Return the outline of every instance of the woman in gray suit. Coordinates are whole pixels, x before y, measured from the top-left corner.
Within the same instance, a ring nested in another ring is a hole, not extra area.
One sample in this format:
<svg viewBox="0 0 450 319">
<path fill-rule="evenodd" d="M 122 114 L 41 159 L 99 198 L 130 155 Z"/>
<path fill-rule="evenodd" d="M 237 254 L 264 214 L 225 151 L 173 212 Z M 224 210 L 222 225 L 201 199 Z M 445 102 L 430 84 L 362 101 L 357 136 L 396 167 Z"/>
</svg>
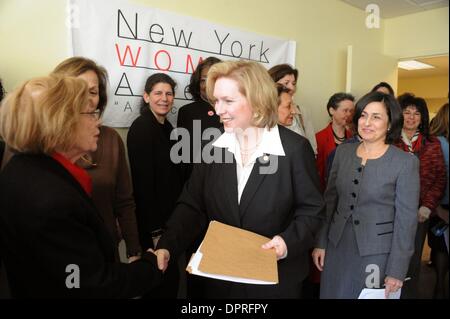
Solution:
<svg viewBox="0 0 450 319">
<path fill-rule="evenodd" d="M 322 271 L 320 297 L 325 298 L 337 298 L 356 299 L 363 288 L 385 288 L 385 297 L 402 287 L 408 268 L 410 258 L 414 250 L 414 237 L 417 225 L 417 210 L 419 198 L 419 163 L 416 157 L 403 152 L 391 144 L 399 137 L 403 123 L 402 111 L 394 97 L 378 92 L 371 92 L 360 99 L 356 106 L 354 124 L 362 141 L 358 143 L 342 144 L 337 149 L 325 194 L 327 209 L 327 217 L 317 237 L 316 248 L 313 252 L 313 259 L 317 268 Z"/>
</svg>

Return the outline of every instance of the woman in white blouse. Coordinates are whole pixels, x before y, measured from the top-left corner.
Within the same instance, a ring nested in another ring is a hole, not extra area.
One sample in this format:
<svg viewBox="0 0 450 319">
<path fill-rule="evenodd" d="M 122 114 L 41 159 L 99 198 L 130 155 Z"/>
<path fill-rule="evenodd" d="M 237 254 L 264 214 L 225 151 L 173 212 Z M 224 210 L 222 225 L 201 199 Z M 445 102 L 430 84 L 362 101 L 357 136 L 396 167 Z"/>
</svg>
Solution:
<svg viewBox="0 0 450 319">
<path fill-rule="evenodd" d="M 308 273 L 308 251 L 312 247 L 314 235 L 320 222 L 324 205 L 319 189 L 318 177 L 315 167 L 313 150 L 306 139 L 277 124 L 277 91 L 265 68 L 256 62 L 228 61 L 213 65 L 208 73 L 207 93 L 226 130 L 213 144 L 213 162 L 195 165 L 191 178 L 186 184 L 177 206 L 157 247 L 159 268 L 164 270 L 171 255 L 176 257 L 205 230 L 209 222 L 213 220 L 254 232 L 272 239 L 261 248 L 275 250 L 278 261 L 279 284 L 260 286 L 210 279 L 206 279 L 204 297 L 211 298 L 299 298 L 301 294 L 301 283 Z"/>
</svg>

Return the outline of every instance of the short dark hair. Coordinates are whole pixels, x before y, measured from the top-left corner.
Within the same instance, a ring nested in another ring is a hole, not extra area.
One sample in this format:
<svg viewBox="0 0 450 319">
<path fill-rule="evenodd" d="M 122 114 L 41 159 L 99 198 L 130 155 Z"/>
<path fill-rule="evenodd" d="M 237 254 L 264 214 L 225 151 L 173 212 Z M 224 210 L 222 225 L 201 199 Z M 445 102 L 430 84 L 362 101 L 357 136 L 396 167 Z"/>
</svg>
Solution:
<svg viewBox="0 0 450 319">
<path fill-rule="evenodd" d="M 4 87 L 3 87 L 1 79 L 0 80 L 0 102 L 2 101 L 5 94 Z"/>
<path fill-rule="evenodd" d="M 358 122 L 361 115 L 367 105 L 373 102 L 379 102 L 383 104 L 386 110 L 388 116 L 389 122 L 389 129 L 386 135 L 385 142 L 387 144 L 392 144 L 400 138 L 403 125 L 403 115 L 402 110 L 400 106 L 395 97 L 389 94 L 385 94 L 381 92 L 375 91 L 369 93 L 365 95 L 356 103 L 355 114 L 353 118 L 353 122 L 356 132 L 358 132 Z"/>
<path fill-rule="evenodd" d="M 274 81 L 275 82 L 277 82 L 285 76 L 293 74 L 296 82 L 298 78 L 298 70 L 292 67 L 291 65 L 287 64 L 280 64 L 274 66 L 268 70 L 269 74 Z"/>
<path fill-rule="evenodd" d="M 421 115 L 421 122 L 419 126 L 419 130 L 422 135 L 427 139 L 429 138 L 429 113 L 426 102 L 423 98 L 417 97 L 411 93 L 404 93 L 397 98 L 403 112 L 408 106 L 414 107 L 418 110 Z"/>
<path fill-rule="evenodd" d="M 278 105 L 280 105 L 281 101 L 281 94 L 284 93 L 290 94 L 291 92 L 291 90 L 285 86 L 279 83 L 276 83 L 277 92 L 278 100 Z"/>
<path fill-rule="evenodd" d="M 372 88 L 371 92 L 375 92 L 376 91 L 380 88 L 386 88 L 392 96 L 395 96 L 394 90 L 393 89 L 390 84 L 389 84 L 386 82 L 380 82 Z"/>
<path fill-rule="evenodd" d="M 333 94 L 330 98 L 327 104 L 327 111 L 330 117 L 332 116 L 330 112 L 330 108 L 333 108 L 335 111 L 338 107 L 338 104 L 343 101 L 348 100 L 354 102 L 355 99 L 353 95 L 352 95 L 348 93 L 341 92 Z"/>
<path fill-rule="evenodd" d="M 199 63 L 197 67 L 191 76 L 189 85 L 188 86 L 188 91 L 192 96 L 195 101 L 200 101 L 201 99 L 200 85 L 201 81 L 201 74 L 204 68 L 209 67 L 210 67 L 215 64 L 221 62 L 221 60 L 215 57 L 208 57 L 200 63 Z"/>
<path fill-rule="evenodd" d="M 144 91 L 149 95 L 155 85 L 159 83 L 166 83 L 170 85 L 172 89 L 172 91 L 175 97 L 175 90 L 177 85 L 175 81 L 169 76 L 167 74 L 161 73 L 155 73 L 148 77 L 146 81 L 145 87 Z M 148 104 L 144 101 L 146 100 L 142 99 L 140 111 L 141 114 L 145 113 L 148 109 Z"/>
</svg>

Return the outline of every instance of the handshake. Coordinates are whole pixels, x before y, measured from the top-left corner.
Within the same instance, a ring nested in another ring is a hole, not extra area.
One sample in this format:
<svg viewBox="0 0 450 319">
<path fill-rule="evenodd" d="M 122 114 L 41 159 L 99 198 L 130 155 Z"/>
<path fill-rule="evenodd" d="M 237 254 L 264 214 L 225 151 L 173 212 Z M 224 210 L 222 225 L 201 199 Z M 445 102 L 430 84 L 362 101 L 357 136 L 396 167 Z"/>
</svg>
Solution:
<svg viewBox="0 0 450 319">
<path fill-rule="evenodd" d="M 154 250 L 150 248 L 146 251 L 149 252 L 150 252 L 156 255 L 158 268 L 160 270 L 163 272 L 167 269 L 169 260 L 170 258 L 170 254 L 168 250 L 164 249 L 162 249 Z"/>
</svg>

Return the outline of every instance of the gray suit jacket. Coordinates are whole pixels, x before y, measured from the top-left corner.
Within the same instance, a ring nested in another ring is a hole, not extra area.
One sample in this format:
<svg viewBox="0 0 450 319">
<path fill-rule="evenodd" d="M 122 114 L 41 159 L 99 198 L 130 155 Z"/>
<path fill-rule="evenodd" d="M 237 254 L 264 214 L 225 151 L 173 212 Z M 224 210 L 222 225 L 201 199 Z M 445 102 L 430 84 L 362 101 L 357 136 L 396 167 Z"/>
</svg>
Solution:
<svg viewBox="0 0 450 319">
<path fill-rule="evenodd" d="M 365 256 L 377 254 L 389 254 L 386 269 L 386 274 L 402 281 L 406 275 L 410 258 L 414 250 L 414 238 L 416 233 L 420 186 L 419 179 L 419 162 L 417 158 L 391 145 L 383 156 L 374 160 L 368 160 L 365 166 L 361 166 L 361 158 L 357 157 L 356 152 L 359 143 L 341 144 L 337 149 L 325 194 L 325 199 L 327 206 L 327 215 L 326 220 L 317 236 L 317 247 L 325 249 L 330 242 L 337 246 L 341 237 L 346 223 L 351 218 L 359 252 L 361 256 Z"/>
</svg>

